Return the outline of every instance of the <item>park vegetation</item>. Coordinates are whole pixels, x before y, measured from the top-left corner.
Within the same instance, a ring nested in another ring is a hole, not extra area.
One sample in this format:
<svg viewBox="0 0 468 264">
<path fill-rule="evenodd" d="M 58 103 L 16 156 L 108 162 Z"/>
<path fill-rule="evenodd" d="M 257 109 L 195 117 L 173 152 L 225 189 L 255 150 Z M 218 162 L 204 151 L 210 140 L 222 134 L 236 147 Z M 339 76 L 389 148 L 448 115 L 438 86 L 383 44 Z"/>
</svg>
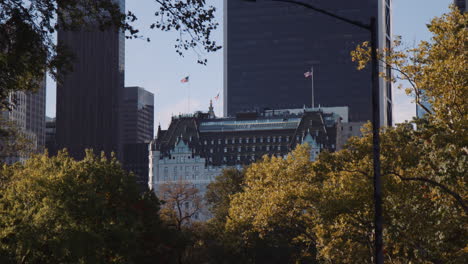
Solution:
<svg viewBox="0 0 468 264">
<path fill-rule="evenodd" d="M 367 124 L 362 130 L 363 136 L 350 139 L 344 149 L 333 153 L 322 152 L 316 161 L 310 161 L 308 145 L 299 146 L 285 158 L 266 156 L 261 160 L 241 170 L 227 169 L 209 185 L 205 199 L 213 217 L 207 222 L 190 221 L 176 211 L 170 211 L 191 199 L 194 204 L 201 204 L 195 189 L 184 185 L 166 197 L 157 197 L 151 192 L 140 193 L 132 175 L 124 172 L 116 159 L 96 156 L 89 152 L 83 160 L 75 161 L 63 152 L 52 158 L 46 154 L 34 156 L 23 164 L 5 165 L 0 169 L 0 263 L 373 263 L 373 251 L 372 140 L 371 125 Z M 380 132 L 383 191 L 384 255 L 386 263 L 465 263 L 468 258 L 467 178 L 468 158 L 467 112 L 468 84 L 468 16 L 453 8 L 450 13 L 433 19 L 428 26 L 433 35 L 432 39 L 410 50 L 400 49 L 399 39 L 392 49 L 380 51 L 379 58 L 384 64 L 394 69 L 395 75 L 384 77 L 391 81 L 403 80 L 407 92 L 419 104 L 426 99 L 431 105 L 424 117 L 391 127 L 382 128 Z M 369 49 L 365 42 L 353 52 L 352 56 L 362 69 L 369 63 Z"/>
</svg>

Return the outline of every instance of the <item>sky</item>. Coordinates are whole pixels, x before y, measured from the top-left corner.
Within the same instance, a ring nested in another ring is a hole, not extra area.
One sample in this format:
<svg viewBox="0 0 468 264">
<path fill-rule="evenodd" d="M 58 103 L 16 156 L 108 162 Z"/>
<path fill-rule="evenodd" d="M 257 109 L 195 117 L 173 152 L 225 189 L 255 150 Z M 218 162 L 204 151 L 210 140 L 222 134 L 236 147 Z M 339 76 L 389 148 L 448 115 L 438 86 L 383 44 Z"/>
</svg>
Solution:
<svg viewBox="0 0 468 264">
<path fill-rule="evenodd" d="M 140 86 L 155 94 L 155 132 L 159 123 L 164 130 L 169 125 L 171 116 L 199 110 L 206 111 L 212 98 L 215 112 L 218 116 L 222 116 L 223 103 L 223 48 L 215 53 L 203 54 L 209 60 L 206 66 L 197 63 L 197 54 L 188 50 L 183 58 L 175 52 L 174 46 L 177 33 L 173 32 L 163 32 L 149 29 L 149 25 L 155 21 L 154 13 L 158 7 L 154 0 L 126 0 L 126 9 L 131 11 L 137 15 L 138 20 L 135 25 L 145 37 L 149 37 L 152 41 L 148 42 L 142 39 L 127 40 L 125 50 L 125 86 Z M 425 25 L 434 17 L 439 16 L 448 11 L 448 7 L 452 0 L 393 0 L 393 34 L 402 36 L 403 43 L 412 46 L 422 40 L 430 40 L 430 35 Z M 396 123 L 411 119 L 415 114 L 415 106 L 403 91 L 394 88 L 394 116 Z M 223 0 L 207 0 L 207 3 L 217 8 L 216 14 L 219 27 L 213 35 L 213 39 L 222 45 L 223 39 Z M 47 97 L 46 112 L 49 117 L 55 117 L 56 85 L 49 77 L 47 83 Z M 186 76 L 190 76 L 189 82 L 184 84 L 179 81 Z M 214 99 L 219 92 L 219 100 Z"/>
</svg>

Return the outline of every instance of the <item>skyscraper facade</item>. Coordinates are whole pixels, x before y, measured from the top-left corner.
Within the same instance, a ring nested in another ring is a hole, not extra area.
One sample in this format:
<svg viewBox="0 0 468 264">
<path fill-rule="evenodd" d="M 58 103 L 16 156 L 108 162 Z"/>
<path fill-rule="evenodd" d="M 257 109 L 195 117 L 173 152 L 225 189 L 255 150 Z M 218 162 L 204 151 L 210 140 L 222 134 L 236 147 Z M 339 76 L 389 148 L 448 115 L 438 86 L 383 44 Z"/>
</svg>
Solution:
<svg viewBox="0 0 468 264">
<path fill-rule="evenodd" d="M 114 151 L 120 158 L 121 152 L 121 145 L 119 141 L 119 107 L 124 85 L 124 72 L 125 38 L 124 33 L 116 29 L 108 29 L 101 32 L 97 27 L 93 29 L 84 29 L 76 31 L 58 30 L 58 44 L 66 46 L 73 54 L 75 58 L 73 62 L 73 71 L 63 75 L 63 81 L 57 85 L 56 131 L 56 141 L 59 149 L 67 148 L 71 156 L 78 159 L 83 158 L 85 149 L 91 148 L 96 152 L 104 151 L 107 155 Z M 117 1 L 123 12 L 125 9 L 125 0 Z"/>
<path fill-rule="evenodd" d="M 30 92 L 26 94 L 26 119 L 25 128 L 34 134 L 36 138 L 36 142 L 37 150 L 40 152 L 44 150 L 45 146 L 46 113 L 46 78 L 45 76 L 41 82 L 40 88 L 37 92 L 33 93 Z"/>
<path fill-rule="evenodd" d="M 266 108 L 275 109 L 285 109 L 307 107 L 311 106 L 313 93 L 315 106 L 349 106 L 350 110 L 349 117 L 351 122 L 370 120 L 372 116 L 371 101 L 371 78 L 370 69 L 358 71 L 355 63 L 351 61 L 350 53 L 359 44 L 370 39 L 369 31 L 294 4 L 271 1 L 262 1 L 250 2 L 238 0 L 224 0 L 225 27 L 224 32 L 225 63 L 224 70 L 224 113 L 231 116 L 240 111 L 262 110 Z M 316 0 L 306 2 L 341 16 L 368 24 L 372 16 L 376 17 L 378 24 L 378 39 L 380 48 L 391 45 L 391 0 L 361 0 L 357 1 L 341 0 L 330 1 Z M 390 125 L 392 121 L 392 85 L 380 79 L 380 104 L 382 124 Z M 313 69 L 313 86 L 310 78 L 304 78 L 303 73 Z"/>
<path fill-rule="evenodd" d="M 468 4 L 468 0 L 454 0 L 454 4 L 463 12 L 466 12 L 466 8 Z"/>
<path fill-rule="evenodd" d="M 123 94 L 123 98 L 121 108 L 121 140 L 123 148 L 123 168 L 134 173 L 137 177 L 137 181 L 142 188 L 147 188 L 149 169 L 149 156 L 148 143 L 152 140 L 154 132 L 154 95 L 143 88 L 139 87 L 125 87 Z"/>
<path fill-rule="evenodd" d="M 123 144 L 136 143 L 146 143 L 152 140 L 154 131 L 154 94 L 141 87 L 125 87 L 123 95 L 123 100 L 121 108 L 122 118 L 122 140 Z"/>
<path fill-rule="evenodd" d="M 16 105 L 15 107 L 9 111 L 0 111 L 1 118 L 7 121 L 13 121 L 17 129 L 22 132 L 31 145 L 31 151 L 39 153 L 43 151 L 45 146 L 45 132 L 46 88 L 46 76 L 39 82 L 39 89 L 35 92 L 28 92 L 18 91 L 10 94 L 9 100 Z M 7 157 L 3 157 L 5 163 L 12 163 L 25 160 L 28 156 L 27 154 L 11 153 L 11 156 Z"/>
</svg>

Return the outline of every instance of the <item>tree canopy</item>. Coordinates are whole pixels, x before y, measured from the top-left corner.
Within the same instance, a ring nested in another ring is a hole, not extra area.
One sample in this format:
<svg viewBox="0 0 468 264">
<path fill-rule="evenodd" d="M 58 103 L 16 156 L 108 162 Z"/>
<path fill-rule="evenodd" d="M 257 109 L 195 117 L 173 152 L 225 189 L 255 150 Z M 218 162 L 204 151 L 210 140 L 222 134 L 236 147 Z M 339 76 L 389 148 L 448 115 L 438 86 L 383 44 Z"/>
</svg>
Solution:
<svg viewBox="0 0 468 264">
<path fill-rule="evenodd" d="M 23 164 L 19 163 L 1 168 L 0 175 L 3 184 L 0 185 L 0 262 L 5 263 L 151 263 L 157 258 L 166 263 L 173 263 L 175 250 L 178 244 L 175 230 L 167 228 L 159 218 L 160 203 L 153 193 L 140 194 L 133 175 L 126 173 L 115 159 L 95 156 L 89 151 L 83 161 L 76 161 L 63 152 L 54 157 L 45 155 L 34 156 Z"/>
</svg>

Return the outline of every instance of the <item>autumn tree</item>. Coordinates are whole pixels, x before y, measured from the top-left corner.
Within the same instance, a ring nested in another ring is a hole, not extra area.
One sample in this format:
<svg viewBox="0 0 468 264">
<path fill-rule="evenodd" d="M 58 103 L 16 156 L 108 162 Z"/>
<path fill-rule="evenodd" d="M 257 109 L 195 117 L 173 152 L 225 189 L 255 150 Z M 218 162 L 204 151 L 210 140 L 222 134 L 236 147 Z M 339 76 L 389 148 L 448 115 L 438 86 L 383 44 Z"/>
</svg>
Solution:
<svg viewBox="0 0 468 264">
<path fill-rule="evenodd" d="M 0 0 L 0 109 L 15 107 L 15 103 L 8 100 L 9 94 L 14 91 L 36 91 L 40 88 L 37 80 L 42 79 L 47 71 L 59 82 L 58 70 L 65 72 L 73 70 L 71 66 L 73 56 L 67 48 L 54 43 L 53 36 L 59 29 L 66 30 L 125 30 L 127 38 L 143 38 L 131 24 L 138 18 L 131 12 L 123 13 L 115 0 L 87 0 L 71 1 L 49 0 Z M 207 63 L 199 51 L 213 52 L 220 48 L 211 38 L 211 32 L 217 28 L 218 24 L 214 20 L 215 7 L 207 6 L 204 0 L 154 0 L 155 20 L 148 23 L 148 27 L 164 31 L 175 30 L 181 33 L 175 41 L 175 50 L 182 55 L 187 49 L 197 51 L 199 63 Z"/>
<path fill-rule="evenodd" d="M 467 167 L 466 158 L 461 155 L 447 156 L 451 151 L 451 147 L 425 141 L 420 130 L 414 130 L 412 124 L 403 124 L 393 128 L 388 128 L 381 134 L 382 150 L 381 154 L 383 182 L 384 234 L 384 255 L 388 262 L 395 263 L 462 263 L 466 256 L 465 248 L 467 232 L 465 224 L 467 217 L 463 207 L 447 190 L 431 183 L 430 179 L 442 179 L 457 178 L 458 184 L 450 180 L 443 185 L 451 191 L 457 190 L 466 198 L 466 181 Z M 314 230 L 319 251 L 319 257 L 328 263 L 373 263 L 373 251 L 372 148 L 372 137 L 369 125 L 364 129 L 362 138 L 352 138 L 345 150 L 335 153 L 322 155 L 316 165 L 316 174 L 324 179 L 319 190 L 319 199 L 314 205 L 317 215 L 317 221 Z M 440 151 L 433 154 L 442 156 L 429 158 L 434 168 L 427 166 L 428 158 L 432 151 Z"/>
<path fill-rule="evenodd" d="M 298 261 L 314 262 L 316 253 L 315 240 L 312 230 L 314 218 L 312 208 L 315 197 L 317 185 L 312 184 L 317 180 L 311 170 L 312 166 L 308 146 L 302 144 L 286 158 L 265 156 L 262 160 L 251 165 L 246 171 L 243 191 L 233 195 L 230 205 L 229 214 L 226 225 L 227 231 L 239 233 L 247 247 L 254 248 L 254 262 L 265 262 L 265 258 L 269 257 L 270 263 L 294 263 Z M 266 252 L 258 249 L 264 248 Z"/>
<path fill-rule="evenodd" d="M 468 67 L 468 50 L 467 46 L 468 34 L 468 13 L 462 12 L 452 5 L 449 13 L 433 19 L 427 26 L 432 35 L 430 41 L 421 41 L 417 47 L 409 49 L 405 48 L 400 37 L 396 38 L 391 48 L 386 48 L 380 51 L 378 56 L 381 63 L 392 70 L 390 75 L 386 72 L 381 72 L 381 76 L 392 82 L 399 82 L 399 88 L 405 89 L 406 93 L 414 98 L 415 103 L 429 113 L 428 118 L 436 125 L 446 128 L 452 133 L 456 133 L 460 136 L 466 136 L 468 123 L 468 108 L 466 101 L 468 94 Z M 364 68 L 370 63 L 370 52 L 369 43 L 365 42 L 351 53 L 353 61 L 357 61 L 359 70 Z M 459 141 L 466 146 L 466 138 Z M 430 107 L 424 104 L 425 101 L 429 103 Z"/>
<path fill-rule="evenodd" d="M 203 209 L 202 196 L 200 195 L 199 190 L 189 183 L 184 181 L 178 181 L 176 182 L 168 182 L 163 184 L 159 187 L 158 194 L 163 202 L 161 213 L 162 217 L 167 221 L 173 223 L 176 229 L 181 231 L 184 226 L 188 226 L 201 215 Z"/>
<path fill-rule="evenodd" d="M 76 161 L 63 152 L 54 157 L 43 155 L 34 156 L 23 164 L 19 163 L 9 166 L 3 166 L 0 170 L 0 177 L 3 183 L 0 187 L 0 262 L 5 263 L 152 263 L 156 258 L 165 263 L 173 263 L 177 247 L 177 232 L 165 226 L 159 217 L 160 202 L 153 193 L 140 194 L 133 175 L 126 173 L 115 159 L 108 159 L 104 156 L 98 157 L 88 151 L 86 157 L 81 161 Z"/>
</svg>

